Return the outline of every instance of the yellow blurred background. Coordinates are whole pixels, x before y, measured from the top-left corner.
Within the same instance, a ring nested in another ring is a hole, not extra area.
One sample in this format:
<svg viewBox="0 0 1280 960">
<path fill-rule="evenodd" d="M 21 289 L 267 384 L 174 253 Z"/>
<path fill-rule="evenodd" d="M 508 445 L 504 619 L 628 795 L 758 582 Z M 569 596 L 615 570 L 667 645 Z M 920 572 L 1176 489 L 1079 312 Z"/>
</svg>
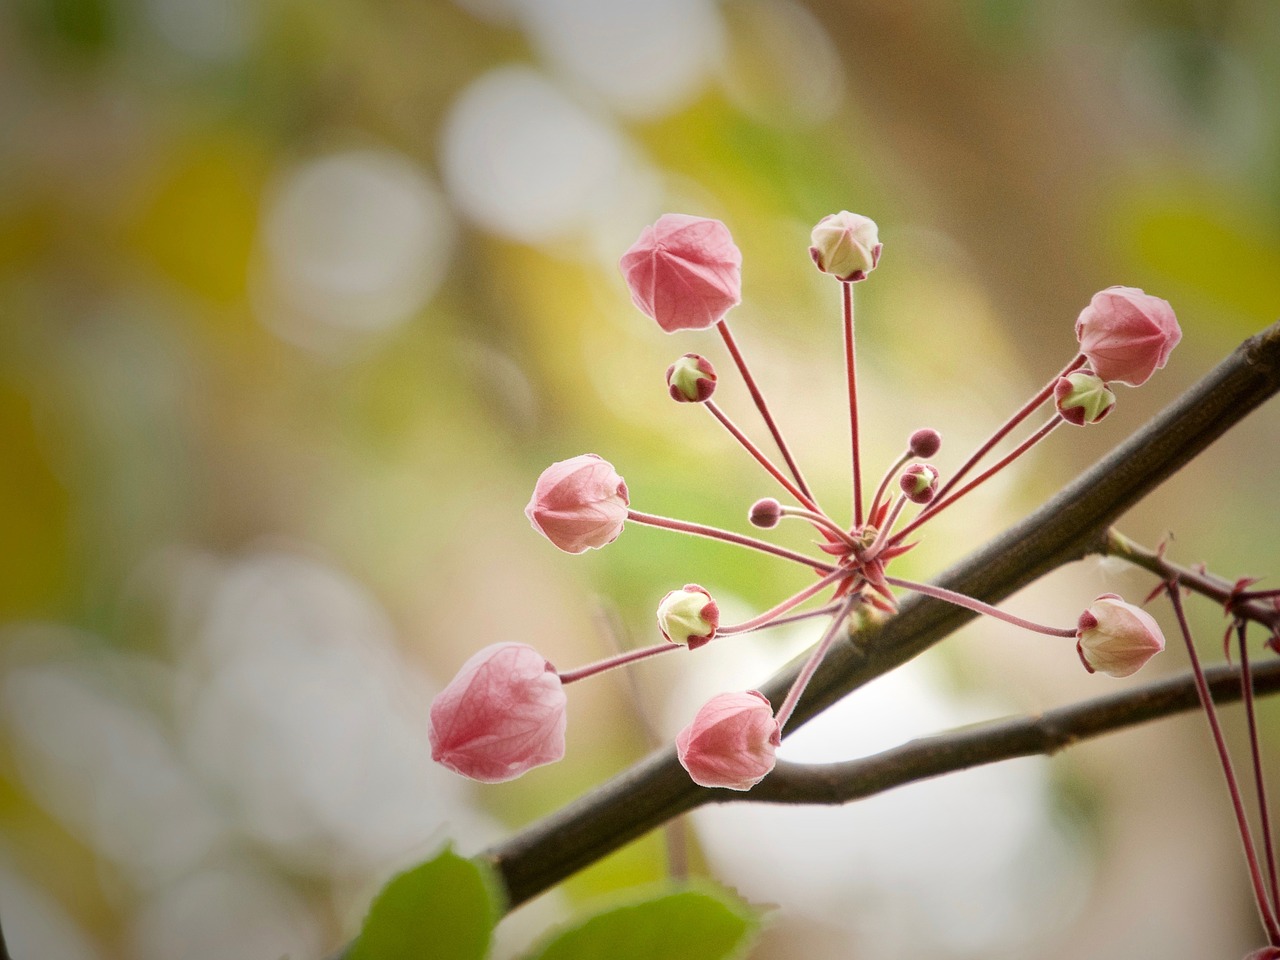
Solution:
<svg viewBox="0 0 1280 960">
<path fill-rule="evenodd" d="M 321 957 L 351 935 L 379 882 L 452 837 L 469 854 L 585 791 L 646 752 L 645 722 L 668 741 L 706 694 L 754 685 L 817 637 L 812 625 L 724 643 L 571 688 L 568 757 L 508 785 L 478 788 L 431 764 L 424 727 L 429 699 L 476 648 L 504 639 L 531 643 L 565 669 L 654 636 L 653 609 L 665 591 L 695 580 L 714 592 L 731 621 L 766 608 L 807 581 L 774 561 L 641 528 L 589 557 L 557 554 L 521 516 L 536 475 L 551 461 L 595 451 L 624 474 L 636 509 L 745 530 L 748 504 L 776 491 L 703 412 L 669 402 L 661 375 L 678 354 L 699 349 L 720 366 L 723 406 L 751 431 L 757 422 L 713 335 L 666 336 L 632 307 L 614 264 L 643 226 L 669 210 L 723 218 L 744 253 L 744 302 L 730 320 L 820 498 L 839 504 L 849 496 L 837 285 L 811 268 L 807 234 L 819 217 L 846 208 L 876 218 L 886 247 L 880 269 L 857 290 L 864 457 L 875 480 L 918 426 L 941 430 L 943 474 L 1074 353 L 1073 319 L 1097 288 L 1126 283 L 1171 300 L 1185 335 L 1169 366 L 1097 428 L 1069 429 L 936 525 L 902 571 L 923 580 L 1025 514 L 1280 311 L 1280 9 L 1272 0 L 877 2 L 873 0 L 430 0 L 14 0 L 0 8 L 0 922 L 18 960 Z M 909 788 L 844 810 L 710 809 L 692 819 L 693 865 L 774 909 L 754 958 L 1233 957 L 1263 943 L 1202 718 L 1186 717 L 1069 751 Z M 1070 646 L 980 623 L 805 729 L 783 754 L 818 760 L 855 756 L 921 733 L 1117 689 L 1082 672 Z M 1267 407 L 1133 512 L 1125 532 L 1228 576 L 1280 574 L 1275 503 L 1280 423 Z M 597 865 L 503 922 L 496 956 L 511 956 L 592 899 L 664 876 L 665 848 L 656 835 Z M 1092 561 L 1057 573 L 1009 602 L 1019 613 L 1066 625 L 1100 591 L 1142 597 L 1150 579 Z M 1197 629 L 1211 659 L 1222 624 L 1217 610 L 1197 602 Z M 1174 648 L 1148 675 L 1185 668 Z"/>
</svg>

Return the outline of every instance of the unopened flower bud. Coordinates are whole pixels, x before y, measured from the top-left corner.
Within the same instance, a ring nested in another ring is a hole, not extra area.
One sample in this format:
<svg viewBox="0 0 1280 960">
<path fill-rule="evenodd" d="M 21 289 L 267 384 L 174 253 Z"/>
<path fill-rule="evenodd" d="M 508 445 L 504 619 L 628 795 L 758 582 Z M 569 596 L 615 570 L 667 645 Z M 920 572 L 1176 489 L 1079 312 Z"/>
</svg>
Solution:
<svg viewBox="0 0 1280 960">
<path fill-rule="evenodd" d="M 940 449 L 942 441 L 941 435 L 937 431 L 930 428 L 923 428 L 912 433 L 909 439 L 909 449 L 912 456 L 918 458 L 926 459 L 935 455 Z"/>
<path fill-rule="evenodd" d="M 1172 350 L 1181 339 L 1181 331 L 1172 308 L 1167 301 L 1147 294 L 1137 288 L 1114 286 L 1094 294 L 1090 303 L 1080 314 L 1076 324 L 1076 332 L 1081 351 L 1099 377 L 1108 382 L 1121 382 L 1133 386 L 1140 386 L 1158 369 L 1164 367 Z"/>
<path fill-rule="evenodd" d="M 532 647 L 514 642 L 489 646 L 474 654 L 433 702 L 429 712 L 429 736 L 433 759 L 465 777 L 484 782 L 500 782 L 512 779 L 535 767 L 562 759 L 565 748 L 565 696 L 559 675 L 553 666 Z"/>
<path fill-rule="evenodd" d="M 1110 412 L 1116 401 L 1115 395 L 1101 378 L 1088 370 L 1080 370 L 1059 378 L 1055 384 L 1054 393 L 1057 410 L 1067 422 L 1077 425 L 1097 423 Z"/>
<path fill-rule="evenodd" d="M 900 487 L 909 500 L 918 504 L 925 504 L 932 500 L 937 490 L 938 484 L 938 471 L 931 464 L 912 464 L 903 471 L 900 478 Z"/>
<path fill-rule="evenodd" d="M 681 357 L 667 369 L 666 378 L 671 397 L 678 402 L 703 402 L 710 398 L 715 389 L 717 378 L 714 368 L 710 362 L 700 355 L 690 353 Z"/>
<path fill-rule="evenodd" d="M 818 269 L 843 281 L 862 281 L 877 265 L 882 249 L 878 236 L 878 227 L 874 221 L 866 217 L 846 211 L 824 217 L 814 228 L 811 235 L 812 245 L 809 252 Z"/>
<path fill-rule="evenodd" d="M 772 770 L 775 764 L 775 752 L 781 741 L 780 730 L 768 700 L 757 691 L 716 695 L 700 709 L 691 724 L 682 730 L 676 738 L 678 758 L 695 783 L 708 787 L 717 787 L 743 791 L 749 790 Z"/>
<path fill-rule="evenodd" d="M 638 240 L 623 255 L 619 264 L 635 305 L 668 333 L 688 329 L 704 329 L 715 325 L 741 298 L 741 255 L 725 225 L 718 220 L 667 213 L 651 226 L 644 228 Z"/>
<path fill-rule="evenodd" d="M 1126 677 L 1137 671 L 1152 657 L 1164 649 L 1165 641 L 1158 624 L 1148 613 L 1113 594 L 1101 595 L 1080 617 L 1077 627 L 1077 651 L 1084 666 L 1090 673 L 1101 672 L 1114 677 Z"/>
<path fill-rule="evenodd" d="M 782 506 L 778 500 L 771 498 L 763 498 L 754 503 L 749 512 L 749 520 L 756 527 L 767 529 L 776 526 L 782 517 Z"/>
<path fill-rule="evenodd" d="M 692 651 L 714 638 L 719 622 L 718 606 L 705 589 L 696 584 L 687 584 L 682 589 L 669 592 L 659 604 L 657 611 L 658 626 L 664 637 L 670 642 L 687 645 Z"/>
<path fill-rule="evenodd" d="M 561 550 L 575 554 L 610 543 L 620 535 L 626 520 L 629 498 L 625 483 L 610 464 L 595 454 L 587 454 L 553 464 L 540 475 L 525 513 L 534 528 Z"/>
</svg>

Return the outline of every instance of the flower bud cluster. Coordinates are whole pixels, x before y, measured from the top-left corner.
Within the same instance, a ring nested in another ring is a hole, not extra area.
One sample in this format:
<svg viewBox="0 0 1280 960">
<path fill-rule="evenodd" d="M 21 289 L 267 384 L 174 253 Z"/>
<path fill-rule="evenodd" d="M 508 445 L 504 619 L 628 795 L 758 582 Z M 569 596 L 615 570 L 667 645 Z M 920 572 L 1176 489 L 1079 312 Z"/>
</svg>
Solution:
<svg viewBox="0 0 1280 960">
<path fill-rule="evenodd" d="M 903 463 L 931 459 L 941 450 L 941 437 L 934 429 L 915 430 L 901 459 L 887 472 L 863 523 L 857 484 L 857 434 L 854 428 L 855 524 L 845 530 L 819 509 L 775 430 L 775 437 L 796 479 L 794 486 L 711 403 L 708 407 L 801 504 L 789 507 L 768 496 L 750 507 L 750 524 L 768 530 L 786 515 L 812 522 L 823 538 L 817 545 L 829 557 L 811 562 L 820 581 L 749 622 L 722 629 L 719 608 L 707 590 L 693 582 L 666 594 L 656 608 L 657 629 L 667 642 L 563 674 L 530 646 L 508 642 L 487 647 L 471 657 L 430 706 L 430 736 L 433 758 L 464 776 L 497 783 L 564 756 L 566 683 L 681 645 L 695 651 L 715 637 L 759 629 L 824 589 L 833 590 L 837 616 L 819 648 L 824 649 L 844 622 L 870 622 L 896 610 L 891 585 L 929 593 L 1055 636 L 1070 637 L 1073 630 L 1038 626 L 951 591 L 886 577 L 885 564 L 914 545 L 901 542 L 913 526 L 959 498 L 947 495 L 894 535 L 894 526 L 905 503 L 931 504 L 939 492 L 939 472 L 931 462 L 911 462 L 897 477 L 903 495 L 892 507 L 880 498 Z M 757 392 L 722 320 L 741 299 L 741 255 L 723 222 L 669 213 L 647 228 L 619 263 L 634 304 L 668 333 L 719 326 L 751 392 Z M 1109 383 L 1142 384 L 1164 364 L 1182 335 L 1169 304 L 1132 287 L 1112 287 L 1095 295 L 1076 321 L 1080 355 L 1051 386 L 1060 417 L 1076 425 L 1100 422 L 1116 402 Z M 726 539 L 811 564 L 809 558 L 750 538 L 631 511 L 627 485 L 610 463 L 592 453 L 553 463 L 539 477 L 525 512 L 533 528 L 561 550 L 575 555 L 614 542 L 628 520 Z M 804 685 L 800 681 L 777 712 L 759 691 L 724 693 L 710 699 L 676 738 L 677 756 L 695 783 L 709 787 L 748 791 L 773 769 L 782 729 Z M 1080 617 L 1074 632 L 1079 657 L 1088 671 L 1128 677 L 1165 646 L 1158 626 L 1149 614 L 1111 594 L 1099 597 Z M 818 269 L 847 284 L 864 280 L 878 265 L 882 250 L 875 221 L 843 210 L 822 220 L 813 228 L 810 255 Z M 680 403 L 707 403 L 717 386 L 716 370 L 706 358 L 689 352 L 675 361 L 665 372 L 669 395 Z M 852 293 L 844 288 L 847 311 Z"/>
</svg>

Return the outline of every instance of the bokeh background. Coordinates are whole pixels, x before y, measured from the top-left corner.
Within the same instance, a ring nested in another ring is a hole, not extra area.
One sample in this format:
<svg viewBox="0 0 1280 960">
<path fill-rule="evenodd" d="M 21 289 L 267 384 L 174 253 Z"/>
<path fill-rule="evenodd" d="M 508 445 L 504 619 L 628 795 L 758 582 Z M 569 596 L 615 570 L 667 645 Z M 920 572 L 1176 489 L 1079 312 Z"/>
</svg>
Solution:
<svg viewBox="0 0 1280 960">
<path fill-rule="evenodd" d="M 973 3 L 761 0 L 381 0 L 13 0 L 0 10 L 0 916 L 20 960 L 322 957 L 351 935 L 379 882 L 451 839 L 469 854 L 575 797 L 674 735 L 707 694 L 754 685 L 816 638 L 812 625 L 717 645 L 572 688 L 568 758 L 507 785 L 478 788 L 430 763 L 424 724 L 430 697 L 479 646 L 519 639 L 566 668 L 655 637 L 651 611 L 665 591 L 693 580 L 713 590 L 730 620 L 767 607 L 806 580 L 775 562 L 641 528 L 587 557 L 561 555 L 531 531 L 521 511 L 543 466 L 588 451 L 604 455 L 626 476 L 636 508 L 745 530 L 749 502 L 774 490 L 703 412 L 669 402 L 661 375 L 675 355 L 701 349 L 721 366 L 723 404 L 750 430 L 758 426 L 713 336 L 667 337 L 632 308 L 614 263 L 644 225 L 669 209 L 725 219 L 743 251 L 745 300 L 731 321 L 821 499 L 848 497 L 836 283 L 812 270 L 806 250 L 812 223 L 842 208 L 877 218 L 886 247 L 880 270 L 857 290 L 866 461 L 875 477 L 917 426 L 940 429 L 944 472 L 1073 354 L 1072 321 L 1096 289 L 1122 282 L 1170 299 L 1186 334 L 1170 365 L 1096 429 L 1069 429 L 939 522 L 902 571 L 925 579 L 1030 510 L 1280 311 L 1280 7 L 1270 0 L 977 0 Z M 1263 943 L 1202 718 L 1190 716 L 1079 747 L 1054 760 L 1026 760 L 902 790 L 844 810 L 775 810 L 744 804 L 701 812 L 679 830 L 690 864 L 773 909 L 754 958 L 1236 957 Z M 813 759 L 853 757 L 925 732 L 1117 689 L 1082 672 L 1069 644 L 978 623 L 800 732 L 783 753 Z M 1280 574 L 1275 499 L 1280 421 L 1268 406 L 1126 518 L 1125 532 L 1228 575 Z M 588 870 L 503 922 L 497 955 L 514 956 L 563 917 L 666 874 L 667 847 L 657 834 Z M 1021 613 L 1066 625 L 1100 591 L 1144 596 L 1151 579 L 1094 560 L 1058 572 L 1009 601 Z M 1221 614 L 1194 602 L 1205 654 L 1216 659 Z M 1147 675 L 1185 668 L 1174 648 Z M 1273 748 L 1280 716 L 1264 710 Z"/>
</svg>

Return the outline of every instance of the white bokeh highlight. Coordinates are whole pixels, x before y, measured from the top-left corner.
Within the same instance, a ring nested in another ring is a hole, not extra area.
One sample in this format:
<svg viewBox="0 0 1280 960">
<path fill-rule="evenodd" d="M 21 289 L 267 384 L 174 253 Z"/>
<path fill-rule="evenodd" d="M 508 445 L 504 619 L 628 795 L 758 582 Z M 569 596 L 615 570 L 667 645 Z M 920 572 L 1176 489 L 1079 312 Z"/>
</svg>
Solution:
<svg viewBox="0 0 1280 960">
<path fill-rule="evenodd" d="M 552 69 L 586 93 L 601 99 L 607 106 L 629 117 L 655 118 L 681 108 L 700 92 L 723 54 L 724 34 L 717 5 L 707 0 L 647 0 L 643 4 L 623 0 L 513 0 L 531 41 Z"/>
<path fill-rule="evenodd" d="M 287 340 L 308 347 L 324 347 L 391 330 L 410 320 L 427 305 L 446 276 L 455 238 L 454 223 L 436 187 L 418 165 L 402 154 L 384 148 L 347 150 L 308 160 L 281 174 L 266 200 L 261 239 L 262 256 L 255 272 L 253 295 L 257 312 L 267 326 Z"/>
<path fill-rule="evenodd" d="M 627 200 L 639 167 L 619 133 L 607 119 L 589 112 L 543 75 L 526 67 L 504 67 L 489 72 L 472 83 L 456 99 L 443 125 L 441 156 L 443 176 L 451 199 L 467 218 L 485 230 L 516 241 L 539 244 L 578 238 Z"/>
</svg>

